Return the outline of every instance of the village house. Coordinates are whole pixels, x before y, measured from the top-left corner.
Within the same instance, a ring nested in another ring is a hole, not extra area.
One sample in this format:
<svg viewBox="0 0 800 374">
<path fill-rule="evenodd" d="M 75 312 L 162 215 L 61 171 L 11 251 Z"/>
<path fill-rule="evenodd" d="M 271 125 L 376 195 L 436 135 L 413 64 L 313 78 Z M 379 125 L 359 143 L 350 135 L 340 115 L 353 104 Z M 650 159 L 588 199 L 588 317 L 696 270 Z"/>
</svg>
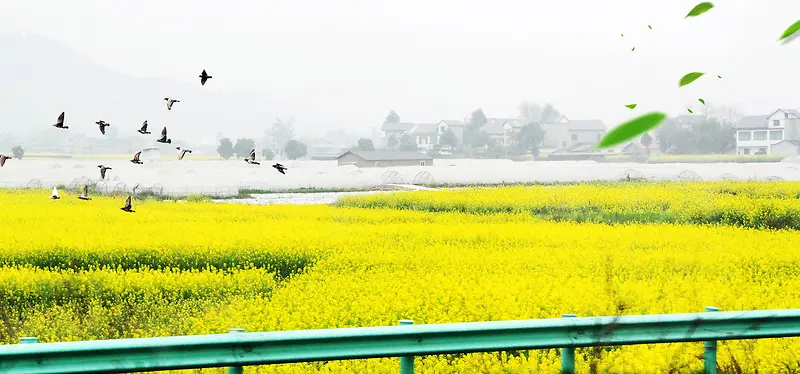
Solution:
<svg viewBox="0 0 800 374">
<path fill-rule="evenodd" d="M 457 140 L 457 144 L 463 144 L 464 127 L 464 123 L 459 120 L 442 120 L 437 124 L 438 128 L 438 132 L 439 140 L 441 137 L 447 130 L 451 130 L 454 134 Z"/>
<path fill-rule="evenodd" d="M 365 151 L 349 150 L 337 157 L 338 165 L 354 165 L 358 167 L 381 167 L 404 166 L 433 166 L 433 158 L 423 153 L 417 152 L 407 152 Z"/>
<path fill-rule="evenodd" d="M 390 123 L 388 122 L 383 124 L 381 128 L 382 134 L 381 143 L 381 147 L 386 148 L 388 147 L 389 139 L 393 136 L 399 144 L 399 140 L 402 135 L 406 133 L 414 127 L 414 123 L 404 122 Z"/>
<path fill-rule="evenodd" d="M 583 148 L 590 149 L 607 133 L 607 127 L 602 120 L 571 120 L 563 115 L 550 116 L 543 126 L 545 136 L 541 148 L 551 150 Z"/>
<path fill-rule="evenodd" d="M 481 130 L 487 133 L 491 139 L 504 146 L 508 146 L 511 145 L 514 139 L 514 135 L 518 133 L 524 127 L 517 118 L 487 118 L 487 122 L 481 127 Z"/>
<path fill-rule="evenodd" d="M 745 155 L 754 154 L 779 154 L 797 155 L 798 149 L 794 141 L 800 140 L 800 112 L 793 109 L 778 109 L 771 114 L 744 116 L 738 121 L 734 127 L 736 131 L 736 153 Z"/>
<path fill-rule="evenodd" d="M 438 125 L 435 123 L 422 123 L 414 125 L 408 132 L 408 135 L 412 137 L 416 143 L 419 149 L 429 150 L 436 144 L 438 144 Z"/>
</svg>

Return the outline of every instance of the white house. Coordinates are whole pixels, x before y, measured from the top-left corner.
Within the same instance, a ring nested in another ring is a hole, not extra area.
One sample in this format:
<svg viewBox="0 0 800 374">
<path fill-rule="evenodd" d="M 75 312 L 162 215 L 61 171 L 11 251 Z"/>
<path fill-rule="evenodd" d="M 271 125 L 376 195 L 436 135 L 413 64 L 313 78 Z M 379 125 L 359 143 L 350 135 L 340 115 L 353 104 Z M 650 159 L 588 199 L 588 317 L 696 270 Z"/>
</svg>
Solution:
<svg viewBox="0 0 800 374">
<path fill-rule="evenodd" d="M 569 149 L 580 145 L 581 147 L 593 145 L 597 143 L 607 131 L 607 127 L 602 120 L 569 120 L 565 115 L 558 115 L 550 118 L 544 123 L 545 136 L 542 147 L 544 149 Z"/>
<path fill-rule="evenodd" d="M 736 154 L 769 154 L 774 153 L 771 147 L 785 140 L 800 140 L 800 112 L 793 109 L 779 109 L 769 115 L 761 115 L 745 116 L 740 119 L 735 126 L 736 134 Z"/>
<path fill-rule="evenodd" d="M 413 138 L 420 149 L 431 149 L 433 145 L 438 144 L 438 123 L 421 123 L 413 126 L 407 133 Z"/>
<path fill-rule="evenodd" d="M 453 132 L 457 140 L 457 144 L 463 144 L 464 124 L 461 120 L 442 120 L 437 124 L 438 128 L 438 135 L 440 140 L 441 137 L 445 132 L 449 130 Z"/>
</svg>

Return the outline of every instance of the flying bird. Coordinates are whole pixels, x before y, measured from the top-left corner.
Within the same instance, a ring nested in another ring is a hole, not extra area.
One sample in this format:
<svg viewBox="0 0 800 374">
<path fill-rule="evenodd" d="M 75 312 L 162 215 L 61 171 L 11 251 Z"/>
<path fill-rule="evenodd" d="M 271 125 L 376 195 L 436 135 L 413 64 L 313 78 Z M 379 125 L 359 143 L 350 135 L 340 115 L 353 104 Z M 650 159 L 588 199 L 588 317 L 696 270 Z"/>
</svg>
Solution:
<svg viewBox="0 0 800 374">
<path fill-rule="evenodd" d="M 4 166 L 6 160 L 11 159 L 13 158 L 11 157 L 0 154 L 0 167 Z"/>
<path fill-rule="evenodd" d="M 135 153 L 132 160 L 129 160 L 133 163 L 136 164 L 140 164 L 144 163 L 140 160 L 141 151 Z"/>
<path fill-rule="evenodd" d="M 257 162 L 255 160 L 256 155 L 255 150 L 254 148 L 249 154 L 248 158 L 244 160 L 249 164 L 261 165 Z"/>
<path fill-rule="evenodd" d="M 58 194 L 57 188 L 55 186 L 52 191 L 52 194 L 50 198 L 55 200 L 60 198 Z"/>
<path fill-rule="evenodd" d="M 192 153 L 192 150 L 187 149 L 179 147 L 176 148 L 179 152 L 178 160 L 182 160 L 184 157 L 186 153 Z"/>
<path fill-rule="evenodd" d="M 199 77 L 201 78 L 201 85 L 204 85 L 208 79 L 214 78 L 213 77 L 208 75 L 206 71 L 204 69 Z"/>
<path fill-rule="evenodd" d="M 104 180 L 106 173 L 107 170 L 111 170 L 112 169 L 111 167 L 107 167 L 103 165 L 98 165 L 98 169 L 99 167 L 100 169 L 101 180 Z"/>
<path fill-rule="evenodd" d="M 57 123 L 53 125 L 54 127 L 62 129 L 67 129 L 70 127 L 64 125 L 65 112 L 63 112 L 59 115 Z"/>
<path fill-rule="evenodd" d="M 78 198 L 78 199 L 88 201 L 92 199 L 88 197 L 88 185 L 85 185 L 81 194 Z"/>
<path fill-rule="evenodd" d="M 170 110 L 171 110 L 174 103 L 180 102 L 181 101 L 169 98 L 164 98 L 165 101 L 167 101 L 167 109 Z"/>
<path fill-rule="evenodd" d="M 168 139 L 167 136 L 167 129 L 165 126 L 162 130 L 161 134 L 161 138 L 157 140 L 157 142 L 171 144 L 171 139 Z"/>
<path fill-rule="evenodd" d="M 95 123 L 98 124 L 100 131 L 104 136 L 105 134 L 105 128 L 111 125 L 102 120 L 98 121 Z"/>
<path fill-rule="evenodd" d="M 148 125 L 147 120 L 145 120 L 142 125 L 142 127 L 138 130 L 136 131 L 139 132 L 141 134 L 151 134 L 151 132 L 148 132 L 147 129 Z"/>
<path fill-rule="evenodd" d="M 271 166 L 276 169 L 280 172 L 280 173 L 285 175 L 285 170 L 287 170 L 287 168 L 279 163 L 277 163 Z"/>
<path fill-rule="evenodd" d="M 120 209 L 126 212 L 131 212 L 129 213 L 135 212 L 132 208 L 131 200 L 131 196 L 129 195 L 126 200 L 125 202 L 125 206 L 121 208 Z"/>
</svg>

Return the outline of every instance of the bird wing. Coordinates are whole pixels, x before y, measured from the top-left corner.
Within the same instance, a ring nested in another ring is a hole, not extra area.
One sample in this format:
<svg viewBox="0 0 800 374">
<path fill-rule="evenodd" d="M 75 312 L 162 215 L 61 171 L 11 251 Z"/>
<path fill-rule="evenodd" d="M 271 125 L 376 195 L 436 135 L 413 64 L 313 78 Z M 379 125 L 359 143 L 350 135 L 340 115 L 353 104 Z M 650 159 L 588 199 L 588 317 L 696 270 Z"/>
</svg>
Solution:
<svg viewBox="0 0 800 374">
<path fill-rule="evenodd" d="M 140 151 L 136 153 L 135 152 L 133 160 L 139 160 L 140 155 L 142 152 Z"/>
<path fill-rule="evenodd" d="M 186 152 L 185 150 L 182 150 L 179 155 L 179 160 L 182 160 L 183 159 Z"/>
<path fill-rule="evenodd" d="M 101 179 L 104 179 L 105 178 L 106 170 L 103 168 L 100 169 Z"/>
<path fill-rule="evenodd" d="M 56 187 L 54 187 L 52 192 L 52 196 L 58 196 L 58 192 Z"/>
<path fill-rule="evenodd" d="M 88 185 L 85 185 L 83 190 L 83 194 L 84 196 L 88 196 Z"/>
<path fill-rule="evenodd" d="M 105 127 L 101 125 L 100 127 L 100 131 L 104 136 L 105 134 Z"/>
<path fill-rule="evenodd" d="M 132 207 L 131 202 L 131 196 L 128 196 L 125 203 L 125 208 L 130 208 Z"/>
<path fill-rule="evenodd" d="M 167 128 L 165 127 L 163 128 L 161 133 L 162 137 L 167 137 Z"/>
<path fill-rule="evenodd" d="M 63 112 L 59 115 L 57 124 L 63 124 L 65 117 L 65 112 Z"/>
<path fill-rule="evenodd" d="M 203 70 L 201 74 L 202 74 L 202 76 L 206 77 L 208 76 L 206 70 Z"/>
<path fill-rule="evenodd" d="M 256 154 L 255 153 L 255 149 L 251 150 L 251 151 L 249 155 L 250 160 L 254 161 L 255 159 Z"/>
<path fill-rule="evenodd" d="M 4 166 L 4 165 L 6 161 L 6 157 L 2 156 L 1 158 L 0 156 L 0 167 Z"/>
<path fill-rule="evenodd" d="M 147 130 L 147 126 L 148 126 L 147 120 L 145 120 L 142 125 L 141 130 L 142 132 L 143 130 L 143 132 Z"/>
</svg>

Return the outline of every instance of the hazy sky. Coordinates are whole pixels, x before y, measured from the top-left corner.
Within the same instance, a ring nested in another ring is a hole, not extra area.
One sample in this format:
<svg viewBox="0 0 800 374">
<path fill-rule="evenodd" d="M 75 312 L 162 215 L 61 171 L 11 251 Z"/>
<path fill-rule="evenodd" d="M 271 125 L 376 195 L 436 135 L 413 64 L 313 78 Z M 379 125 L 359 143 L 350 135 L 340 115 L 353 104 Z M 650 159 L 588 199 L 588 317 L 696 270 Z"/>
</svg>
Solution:
<svg viewBox="0 0 800 374">
<path fill-rule="evenodd" d="M 460 119 L 479 106 L 491 117 L 516 117 L 519 101 L 551 102 L 571 119 L 603 119 L 609 127 L 646 110 L 664 110 L 673 115 L 686 112 L 685 107 L 702 96 L 710 105 L 736 105 L 748 114 L 768 113 L 777 107 L 800 108 L 800 40 L 783 46 L 776 41 L 783 31 L 800 17 L 800 0 L 717 0 L 715 8 L 697 18 L 683 18 L 698 1 L 608 0 L 513 1 L 413 0 L 306 0 L 282 1 L 230 0 L 145 0 L 126 2 L 102 0 L 2 0 L 0 7 L 0 31 L 32 31 L 61 42 L 115 70 L 134 76 L 157 76 L 193 81 L 202 68 L 214 76 L 210 86 L 221 91 L 258 93 L 291 102 L 303 102 L 335 117 L 352 129 L 379 126 L 389 109 L 395 109 L 403 120 L 433 122 L 443 119 Z M 684 88 L 676 87 L 680 76 L 691 71 L 708 72 L 707 76 Z M 634 112 L 622 106 L 631 102 L 640 104 Z"/>
</svg>

